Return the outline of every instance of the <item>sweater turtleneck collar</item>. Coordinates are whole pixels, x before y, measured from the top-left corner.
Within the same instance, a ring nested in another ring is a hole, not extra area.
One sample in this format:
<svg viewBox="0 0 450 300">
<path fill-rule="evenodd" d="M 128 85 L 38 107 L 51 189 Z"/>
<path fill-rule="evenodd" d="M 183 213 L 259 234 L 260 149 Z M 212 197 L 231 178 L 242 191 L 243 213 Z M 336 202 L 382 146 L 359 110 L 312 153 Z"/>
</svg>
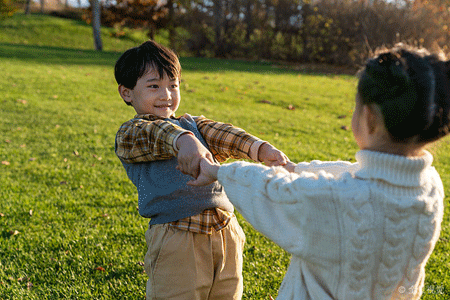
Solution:
<svg viewBox="0 0 450 300">
<path fill-rule="evenodd" d="M 356 158 L 361 168 L 355 172 L 355 176 L 364 179 L 380 179 L 395 185 L 407 186 L 409 187 L 420 186 L 426 179 L 426 169 L 431 166 L 433 159 L 432 155 L 426 150 L 422 156 L 413 157 L 409 157 L 385 153 L 366 150 L 361 150 L 356 153 Z"/>
</svg>

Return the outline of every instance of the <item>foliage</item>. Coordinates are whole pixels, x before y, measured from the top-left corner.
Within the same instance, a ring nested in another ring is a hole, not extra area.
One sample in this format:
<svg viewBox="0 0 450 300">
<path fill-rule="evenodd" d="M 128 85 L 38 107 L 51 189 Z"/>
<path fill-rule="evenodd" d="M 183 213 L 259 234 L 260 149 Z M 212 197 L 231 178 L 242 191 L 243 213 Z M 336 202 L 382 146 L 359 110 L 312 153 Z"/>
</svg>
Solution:
<svg viewBox="0 0 450 300">
<path fill-rule="evenodd" d="M 144 299 L 146 276 L 143 272 L 142 262 L 145 251 L 144 233 L 148 224 L 136 211 L 137 194 L 114 153 L 114 136 L 119 125 L 134 115 L 132 108 L 126 106 L 117 94 L 113 71 L 114 62 L 124 50 L 141 41 L 115 38 L 108 35 L 109 28 L 104 29 L 106 51 L 100 53 L 92 50 L 90 27 L 82 23 L 39 15 L 24 16 L 17 14 L 8 20 L 0 35 L 0 63 L 2 67 L 0 86 L 2 109 L 0 113 L 0 235 L 0 299 Z M 313 72 L 308 70 L 289 68 L 270 63 L 200 58 L 182 58 L 183 80 L 181 86 L 182 100 L 178 113 L 187 112 L 235 124 L 268 141 L 284 151 L 293 161 L 326 160 L 354 160 L 356 145 L 349 129 L 356 81 L 354 77 Z M 256 231 L 238 215 L 247 237 L 244 271 L 244 300 L 275 298 L 289 261 L 289 255 Z M 434 165 L 441 175 L 445 189 L 446 212 L 440 238 L 426 269 L 424 300 L 450 299 L 450 279 L 448 275 L 450 244 L 449 210 L 450 178 L 450 136 L 431 149 L 435 156 Z M 141 31 L 136 36 L 146 36 Z"/>
<path fill-rule="evenodd" d="M 261 2 L 252 0 L 244 1 L 237 0 L 225 1 L 218 1 L 193 2 L 185 3 L 182 10 L 177 11 L 177 23 L 191 34 L 183 48 L 196 55 L 234 57 L 254 59 L 284 60 L 302 62 L 316 62 L 351 66 L 360 65 L 375 48 L 384 45 L 389 46 L 402 41 L 413 43 L 430 48 L 439 46 L 445 52 L 450 52 L 448 45 L 450 41 L 450 11 L 447 4 L 438 0 L 427 1 L 419 0 L 402 2 L 377 0 L 373 1 L 362 1 L 344 0 L 332 1 L 326 0 L 308 1 L 290 0 Z M 221 11 L 225 19 L 216 16 L 216 11 Z M 221 51 L 217 52 L 218 46 Z"/>
<path fill-rule="evenodd" d="M 101 6 L 101 20 L 102 24 L 108 27 L 113 27 L 119 25 L 120 27 L 137 28 L 146 28 L 148 31 L 147 36 L 153 39 L 156 31 L 157 30 L 167 26 L 166 17 L 168 14 L 168 8 L 164 5 L 160 5 L 160 1 L 156 0 L 118 0 Z M 86 11 L 83 17 L 88 23 L 92 23 L 92 4 Z"/>
<path fill-rule="evenodd" d="M 0 0 L 0 20 L 5 19 L 3 18 L 11 17 L 17 10 L 17 8 L 13 5 L 12 4 L 10 0 Z"/>
</svg>

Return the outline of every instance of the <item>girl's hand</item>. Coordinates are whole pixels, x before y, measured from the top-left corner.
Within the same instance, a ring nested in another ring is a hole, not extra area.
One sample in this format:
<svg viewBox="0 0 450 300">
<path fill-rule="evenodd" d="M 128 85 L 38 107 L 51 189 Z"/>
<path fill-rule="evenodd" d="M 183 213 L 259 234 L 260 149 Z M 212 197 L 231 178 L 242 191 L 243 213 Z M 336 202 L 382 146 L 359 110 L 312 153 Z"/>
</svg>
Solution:
<svg viewBox="0 0 450 300">
<path fill-rule="evenodd" d="M 296 164 L 292 162 L 288 161 L 290 162 L 287 162 L 284 166 L 283 164 L 283 169 L 284 167 L 287 171 L 291 172 L 294 172 L 295 170 L 295 168 Z"/>
<path fill-rule="evenodd" d="M 209 159 L 205 158 L 203 158 L 200 162 L 200 172 L 197 178 L 186 183 L 189 185 L 194 186 L 201 186 L 208 185 L 212 183 L 217 180 L 217 174 L 220 167 L 220 165 L 215 163 L 212 163 Z"/>
</svg>

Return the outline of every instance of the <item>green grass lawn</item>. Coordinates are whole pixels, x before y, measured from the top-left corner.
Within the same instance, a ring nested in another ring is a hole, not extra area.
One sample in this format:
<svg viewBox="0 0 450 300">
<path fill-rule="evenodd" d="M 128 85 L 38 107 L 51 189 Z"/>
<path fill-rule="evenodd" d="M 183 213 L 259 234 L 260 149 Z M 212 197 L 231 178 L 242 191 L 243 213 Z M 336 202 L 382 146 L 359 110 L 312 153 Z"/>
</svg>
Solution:
<svg viewBox="0 0 450 300">
<path fill-rule="evenodd" d="M 144 235 L 148 222 L 137 213 L 137 194 L 114 153 L 114 136 L 119 126 L 134 115 L 134 110 L 124 104 L 118 94 L 112 68 L 121 51 L 145 41 L 144 33 L 130 33 L 125 40 L 111 37 L 112 28 L 102 30 L 105 52 L 94 52 L 90 27 L 79 22 L 38 15 L 27 17 L 19 14 L 0 23 L 0 133 L 0 299 L 145 299 L 145 276 L 142 263 L 146 249 Z M 178 111 L 232 123 L 270 142 L 285 152 L 292 161 L 325 160 L 353 160 L 357 149 L 350 127 L 356 79 L 352 76 L 303 73 L 277 67 L 272 64 L 229 60 L 182 58 L 183 78 L 181 86 L 182 102 Z M 274 299 L 289 262 L 289 255 L 255 231 L 238 215 L 247 236 L 244 271 L 245 281 L 244 299 Z M 450 265 L 448 195 L 441 237 L 429 261 L 423 299 L 450 299 L 449 263 Z M 443 179 L 446 194 L 450 195 L 450 139 L 446 138 L 430 150 L 435 156 L 434 164 Z"/>
</svg>

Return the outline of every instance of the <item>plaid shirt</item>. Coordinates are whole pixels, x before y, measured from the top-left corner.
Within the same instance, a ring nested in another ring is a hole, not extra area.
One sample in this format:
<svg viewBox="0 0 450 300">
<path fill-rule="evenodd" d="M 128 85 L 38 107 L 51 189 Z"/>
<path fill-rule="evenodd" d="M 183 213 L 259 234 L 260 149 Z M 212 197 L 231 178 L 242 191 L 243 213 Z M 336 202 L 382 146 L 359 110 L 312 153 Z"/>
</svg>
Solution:
<svg viewBox="0 0 450 300">
<path fill-rule="evenodd" d="M 178 138 L 181 134 L 189 132 L 181 127 L 150 114 L 138 115 L 121 126 L 116 136 L 117 145 L 116 150 L 117 156 L 126 163 L 135 163 L 169 159 L 177 155 L 179 150 L 175 147 Z M 250 159 L 258 161 L 258 148 L 264 142 L 241 129 L 228 124 L 213 121 L 201 116 L 193 117 L 199 131 L 207 144 L 213 156 L 217 161 L 222 162 L 230 158 L 239 159 Z M 215 230 L 222 230 L 235 215 L 220 209 L 208 209 L 198 215 L 171 222 L 170 225 L 176 228 L 193 232 L 210 234 Z"/>
</svg>

